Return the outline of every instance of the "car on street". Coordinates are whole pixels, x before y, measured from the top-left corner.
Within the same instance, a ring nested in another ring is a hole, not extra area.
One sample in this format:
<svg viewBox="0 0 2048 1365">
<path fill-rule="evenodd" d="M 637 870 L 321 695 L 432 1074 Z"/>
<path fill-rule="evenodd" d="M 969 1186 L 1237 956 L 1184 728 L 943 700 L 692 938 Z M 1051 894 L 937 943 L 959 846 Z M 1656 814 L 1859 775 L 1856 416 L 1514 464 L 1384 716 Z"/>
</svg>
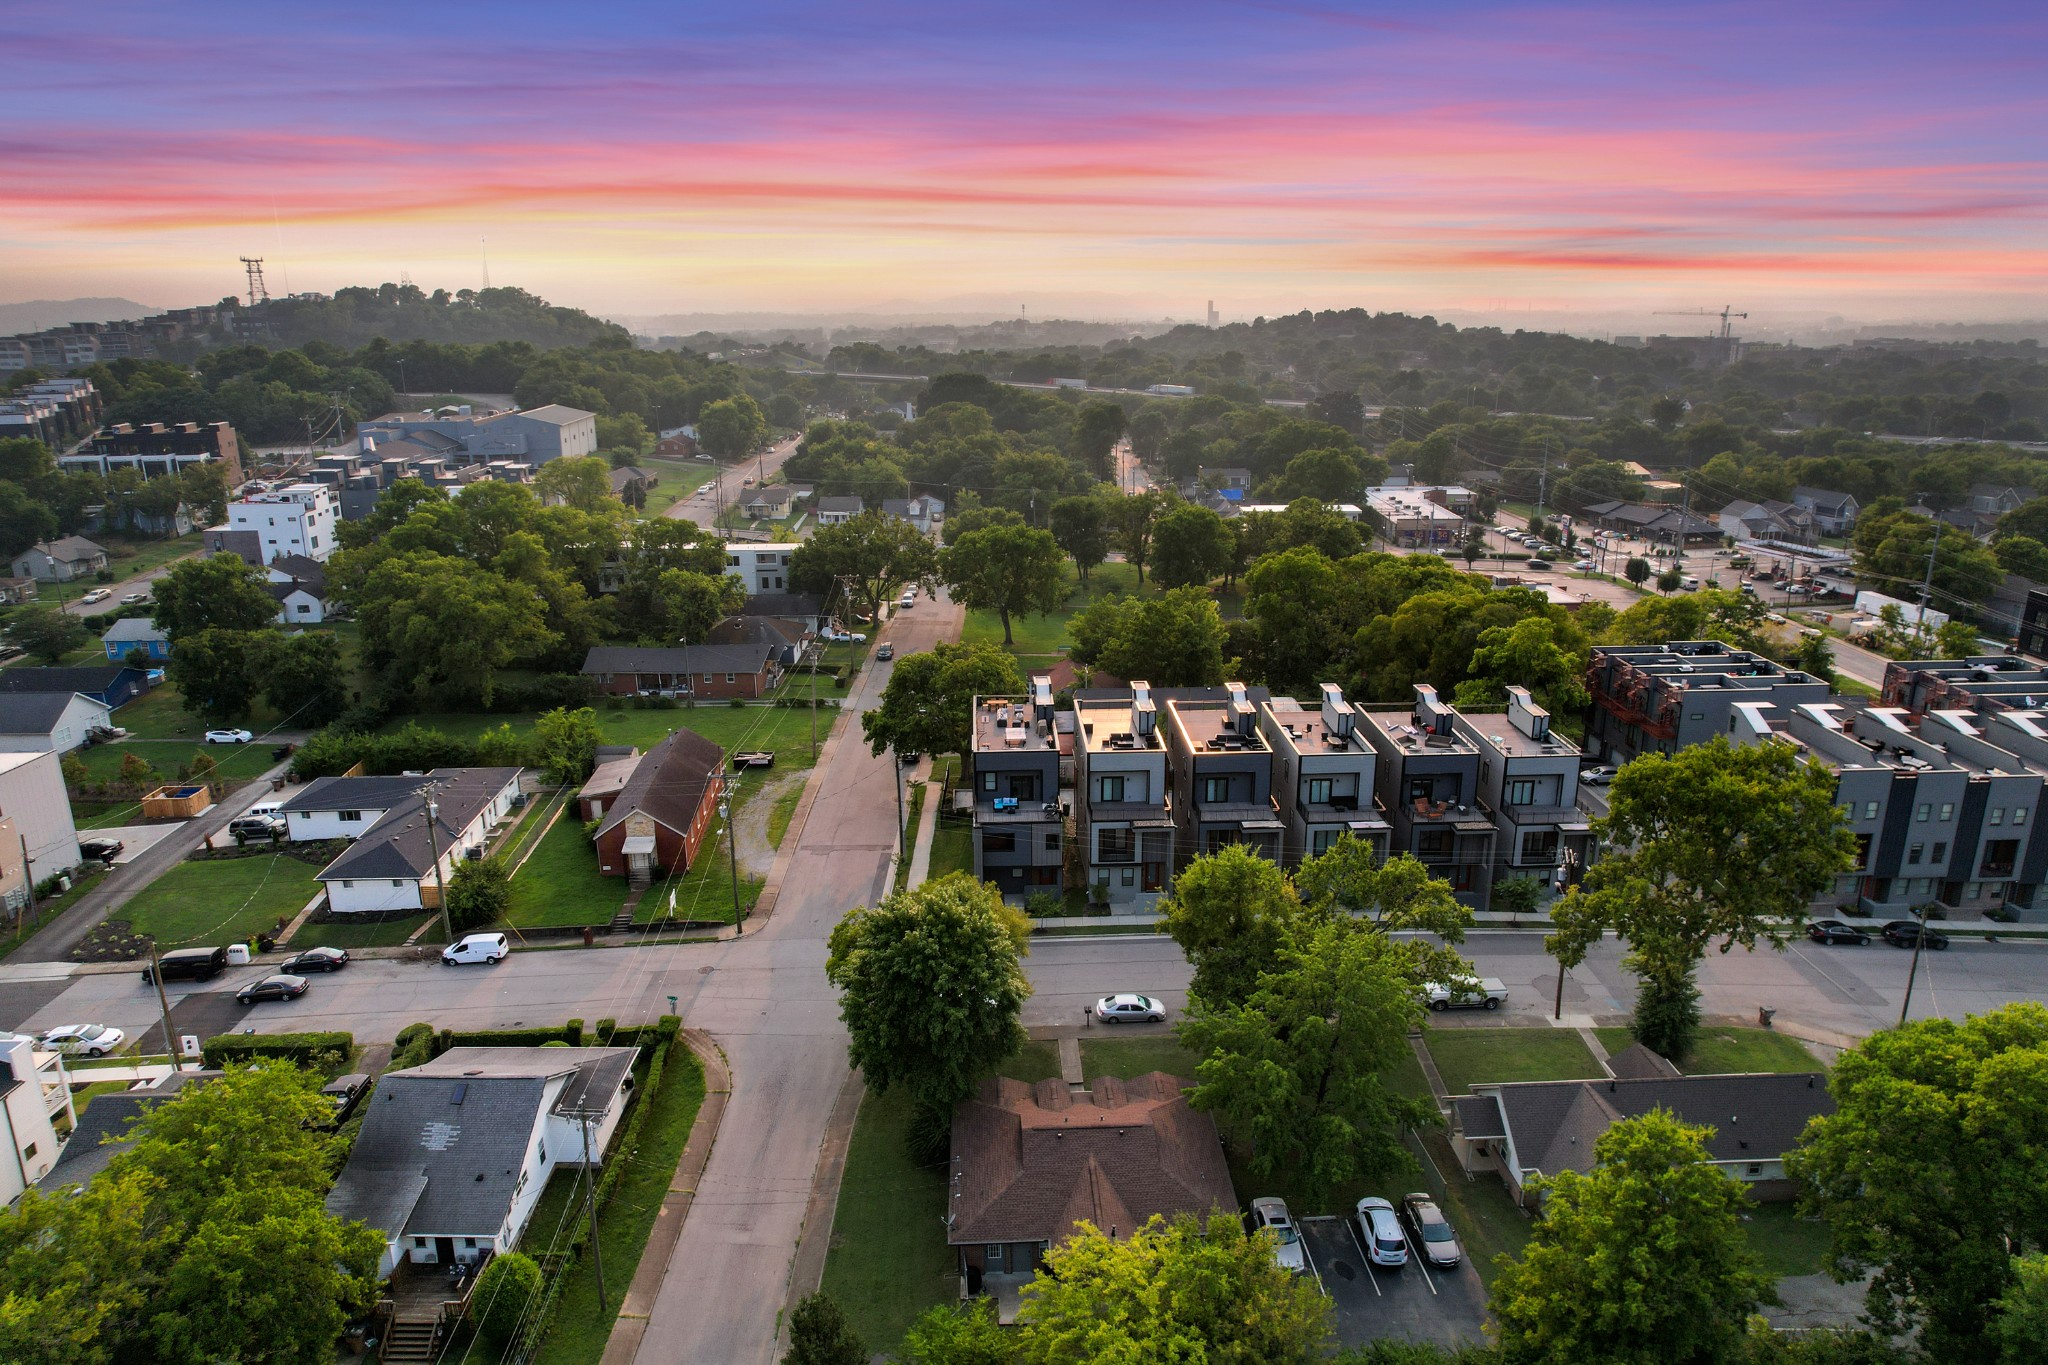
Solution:
<svg viewBox="0 0 2048 1365">
<path fill-rule="evenodd" d="M 443 949 L 442 958 L 444 965 L 457 965 L 480 962 L 495 965 L 509 953 L 509 941 L 503 932 L 472 933 Z"/>
<path fill-rule="evenodd" d="M 1104 997 L 1097 1001 L 1093 1011 L 1097 1019 L 1109 1024 L 1132 1022 L 1156 1022 L 1165 1020 L 1166 1010 L 1162 1003 L 1153 998 L 1134 993 L 1123 993 Z"/>
<path fill-rule="evenodd" d="M 263 839 L 286 833 L 287 821 L 283 815 L 274 813 L 264 814 L 250 812 L 231 821 L 228 828 L 229 836 L 241 839 Z"/>
<path fill-rule="evenodd" d="M 294 999 L 305 994 L 310 985 L 304 977 L 286 973 L 279 973 L 267 976 L 240 989 L 236 994 L 237 1001 L 245 1006 L 268 1000 L 280 1000 Z"/>
<path fill-rule="evenodd" d="M 1426 1193 L 1416 1192 L 1404 1196 L 1401 1210 L 1418 1253 L 1432 1268 L 1454 1269 L 1462 1259 L 1462 1251 L 1454 1230 L 1434 1200 Z"/>
<path fill-rule="evenodd" d="M 1532 557 L 1525 562 L 1525 566 L 1530 570 L 1547 571 L 1554 569 L 1553 561 Z"/>
<path fill-rule="evenodd" d="M 301 975 L 311 972 L 329 972 L 341 970 L 350 960 L 347 950 L 322 946 L 316 946 L 298 953 L 281 964 L 279 969 L 282 973 Z"/>
<path fill-rule="evenodd" d="M 916 590 L 912 589 L 904 591 L 899 599 L 898 606 L 899 610 L 906 610 L 915 606 L 917 598 Z"/>
<path fill-rule="evenodd" d="M 1373 1196 L 1361 1199 L 1356 1206 L 1355 1215 L 1358 1236 L 1370 1263 L 1375 1267 L 1398 1268 L 1405 1266 L 1408 1259 L 1406 1243 L 1391 1203 L 1382 1197 Z"/>
<path fill-rule="evenodd" d="M 96 603 L 110 598 L 112 594 L 110 590 L 102 588 L 96 588 L 85 593 L 80 600 L 86 604 Z"/>
<path fill-rule="evenodd" d="M 369 1090 L 371 1079 L 367 1073 L 351 1073 L 337 1077 L 322 1088 L 320 1093 L 334 1104 L 334 1111 L 330 1125 L 337 1127 L 344 1122 L 361 1102 Z"/>
<path fill-rule="evenodd" d="M 55 1027 L 42 1035 L 41 1042 L 48 1049 L 66 1055 L 104 1056 L 110 1054 L 125 1041 L 125 1035 L 120 1029 L 98 1024 L 87 1024 Z"/>
<path fill-rule="evenodd" d="M 1950 940 L 1948 935 L 1937 929 L 1926 927 L 1914 920 L 1902 920 L 1886 923 L 1880 931 L 1882 938 L 1888 943 L 1901 948 L 1911 948 L 1924 939 L 1924 947 L 1932 952 L 1948 949 Z"/>
<path fill-rule="evenodd" d="M 1574 562 L 1573 569 L 1583 572 L 1589 572 L 1594 570 L 1596 566 L 1592 559 L 1581 559 Z"/>
<path fill-rule="evenodd" d="M 1499 978 L 1456 980 L 1446 983 L 1426 983 L 1424 987 L 1425 1002 L 1431 1010 L 1440 1012 L 1454 1008 L 1477 1008 L 1496 1011 L 1507 997 L 1508 989 Z"/>
<path fill-rule="evenodd" d="M 111 839 L 87 839 L 79 843 L 81 857 L 105 863 L 111 863 L 124 851 L 125 845 L 122 841 Z"/>
<path fill-rule="evenodd" d="M 1609 766 L 1598 766 L 1582 770 L 1577 780 L 1581 786 L 1599 786 L 1611 784 L 1618 770 Z"/>
<path fill-rule="evenodd" d="M 147 602 L 150 596 L 149 592 L 137 592 L 124 595 L 120 601 L 125 605 L 132 605 Z"/>
<path fill-rule="evenodd" d="M 1811 922 L 1808 928 L 1809 940 L 1825 945 L 1846 944 L 1860 946 L 1867 944 L 1870 936 L 1865 932 L 1836 919 L 1822 919 Z"/>
<path fill-rule="evenodd" d="M 1276 1238 L 1275 1258 L 1280 1267 L 1294 1273 L 1303 1272 L 1306 1264 L 1301 1238 L 1284 1200 L 1270 1196 L 1253 1199 L 1250 1206 L 1251 1230 L 1255 1233 L 1261 1230 L 1271 1231 Z"/>
<path fill-rule="evenodd" d="M 253 740 L 253 733 L 245 729 L 218 729 L 205 731 L 204 742 L 211 744 L 227 744 L 248 743 Z"/>
<path fill-rule="evenodd" d="M 895 651 L 892 643 L 885 643 L 878 647 L 876 654 L 877 661 L 888 661 L 893 659 Z"/>
</svg>

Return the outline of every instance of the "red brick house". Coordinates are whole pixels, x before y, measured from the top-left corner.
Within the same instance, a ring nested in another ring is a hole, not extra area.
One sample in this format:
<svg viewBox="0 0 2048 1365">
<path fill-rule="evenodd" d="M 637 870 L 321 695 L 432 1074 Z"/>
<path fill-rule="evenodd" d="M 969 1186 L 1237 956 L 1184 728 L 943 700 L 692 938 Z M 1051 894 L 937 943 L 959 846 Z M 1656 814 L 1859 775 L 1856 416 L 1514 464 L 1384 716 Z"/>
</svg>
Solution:
<svg viewBox="0 0 2048 1365">
<path fill-rule="evenodd" d="M 628 876 L 635 886 L 646 886 L 656 873 L 680 874 L 689 868 L 716 814 L 717 801 L 723 789 L 723 749 L 693 731 L 677 730 L 640 759 L 609 808 L 594 838 L 602 875 Z"/>
<path fill-rule="evenodd" d="M 699 444 L 695 436 L 681 431 L 658 440 L 654 454 L 666 458 L 694 458 L 699 452 Z"/>
<path fill-rule="evenodd" d="M 600 691 L 614 695 L 655 694 L 692 697 L 699 700 L 762 697 L 779 682 L 782 670 L 777 644 L 763 641 L 740 644 L 663 647 L 594 647 L 588 653 L 581 671 Z"/>
</svg>

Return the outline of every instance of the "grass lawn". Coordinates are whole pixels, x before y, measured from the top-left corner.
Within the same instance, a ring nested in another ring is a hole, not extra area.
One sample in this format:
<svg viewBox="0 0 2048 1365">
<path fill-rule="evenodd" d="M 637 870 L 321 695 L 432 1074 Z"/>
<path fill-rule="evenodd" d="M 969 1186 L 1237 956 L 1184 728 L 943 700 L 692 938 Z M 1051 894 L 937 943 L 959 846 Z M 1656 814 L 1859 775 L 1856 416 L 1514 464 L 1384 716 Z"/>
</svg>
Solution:
<svg viewBox="0 0 2048 1365">
<path fill-rule="evenodd" d="M 420 938 L 422 943 L 438 944 L 444 941 L 440 931 L 438 914 L 430 911 L 402 919 L 383 922 L 354 924 L 343 921 L 309 922 L 294 936 L 291 946 L 299 950 L 317 945 L 348 949 L 401 946 L 423 924 L 429 925 L 428 932 Z"/>
<path fill-rule="evenodd" d="M 183 740 L 193 745 L 200 744 L 209 723 L 184 709 L 182 694 L 174 684 L 166 682 L 148 691 L 114 713 L 112 723 L 129 730 L 136 740 Z M 308 727 L 290 725 L 281 713 L 259 700 L 249 716 L 238 724 L 257 735 L 254 747 L 266 756 L 271 746 L 264 738 L 271 730 Z M 223 752 L 230 746 L 211 746 Z"/>
<path fill-rule="evenodd" d="M 635 745 L 646 751 L 680 727 L 690 729 L 728 749 L 773 751 L 779 768 L 811 766 L 809 708 L 735 707 L 721 704 L 670 709 L 597 708 L 596 717 L 609 743 Z M 431 713 L 396 717 L 383 728 L 388 732 L 412 723 L 456 737 L 472 739 L 509 721 L 515 731 L 529 731 L 535 716 L 528 714 Z M 819 719 L 821 741 L 836 713 L 821 712 Z"/>
<path fill-rule="evenodd" d="M 1743 1226 L 1753 1252 L 1759 1257 L 1768 1273 L 1779 1277 L 1821 1273 L 1831 1242 L 1831 1229 L 1825 1220 L 1798 1217 L 1791 1202 L 1754 1205 L 1745 1212 Z"/>
<path fill-rule="evenodd" d="M 1050 1041 L 1032 1041 L 1023 1045 L 1017 1054 L 1000 1068 L 1001 1075 L 1030 1082 L 1058 1078 L 1061 1074 L 1057 1045 Z"/>
<path fill-rule="evenodd" d="M 770 813 L 767 830 L 768 838 L 771 846 L 779 849 L 805 790 L 805 783 L 794 784 L 777 796 Z"/>
<path fill-rule="evenodd" d="M 505 922 L 519 927 L 606 924 L 620 911 L 631 889 L 627 877 L 600 875 L 596 849 L 571 811 L 555 822 L 511 881 L 511 899 Z"/>
<path fill-rule="evenodd" d="M 1825 1070 L 1824 1066 L 1799 1040 L 1774 1031 L 1740 1026 L 1709 1026 L 1701 1029 L 1692 1052 L 1679 1068 L 1686 1074 L 1722 1074 L 1752 1072 L 1800 1073 Z M 1596 1035 L 1611 1055 L 1630 1046 L 1634 1039 L 1626 1027 L 1596 1029 Z"/>
<path fill-rule="evenodd" d="M 904 830 L 904 847 L 908 848 L 915 836 L 927 792 L 925 783 L 920 782 L 909 783 Z M 907 882 L 912 859 L 907 856 L 898 860 L 894 878 L 894 890 L 903 890 Z"/>
<path fill-rule="evenodd" d="M 137 933 L 153 936 L 160 950 L 184 945 L 239 942 L 273 929 L 279 919 L 293 918 L 319 890 L 312 865 L 282 853 L 232 859 L 189 861 L 178 864 L 131 899 L 118 915 Z"/>
<path fill-rule="evenodd" d="M 125 756 L 132 753 L 149 763 L 156 775 L 154 780 L 175 781 L 178 768 L 191 766 L 196 756 L 203 753 L 216 763 L 219 780 L 232 783 L 253 779 L 273 765 L 269 746 L 261 742 L 236 745 L 209 745 L 189 740 L 153 740 L 131 739 L 74 751 L 94 781 L 116 781 Z"/>
<path fill-rule="evenodd" d="M 735 895 L 731 869 L 732 861 L 719 829 L 706 838 L 691 869 L 680 876 L 654 882 L 643 897 L 633 920 L 638 925 L 654 924 L 667 916 L 672 891 L 677 919 L 732 923 Z M 758 900 L 765 881 L 741 873 L 736 900 L 742 912 L 750 911 Z"/>
<path fill-rule="evenodd" d="M 135 823 L 140 819 L 140 808 L 138 803 L 73 800 L 71 806 L 75 827 L 81 831 L 119 827 Z"/>
<path fill-rule="evenodd" d="M 678 1039 L 667 1054 L 659 1092 L 650 1099 L 653 1107 L 641 1124 L 637 1145 L 630 1153 L 615 1152 L 612 1159 L 629 1162 L 599 1217 L 600 1250 L 611 1298 L 605 1311 L 598 1308 L 595 1267 L 587 1253 L 571 1267 L 554 1325 L 534 1357 L 535 1365 L 595 1365 L 601 1358 L 618 1311 L 618 1296 L 633 1276 L 705 1095 L 704 1074 L 695 1056 Z M 551 1235 L 555 1222 L 539 1221 L 557 1182 L 550 1182 L 532 1225 L 536 1234 Z"/>
<path fill-rule="evenodd" d="M 1128 1038 L 1084 1037 L 1080 1044 L 1084 1075 L 1089 1081 L 1102 1074 L 1128 1079 L 1154 1071 L 1164 1071 L 1192 1080 L 1198 1059 L 1195 1054 L 1184 1048 L 1170 1034 Z"/>
<path fill-rule="evenodd" d="M 1131 594 L 1141 592 L 1149 595 L 1156 591 L 1149 580 L 1140 590 L 1134 566 L 1121 563 L 1106 563 L 1095 567 L 1085 588 L 1080 584 L 1070 559 L 1060 566 L 1067 593 L 1061 605 L 1050 613 L 1013 616 L 1011 624 L 1013 641 L 1011 651 L 1021 662 L 1048 663 L 1064 652 L 1068 642 L 1066 625 L 1072 614 L 1098 598 L 1119 593 Z M 993 611 L 969 611 L 966 616 L 962 639 L 965 643 L 1003 644 L 1002 620 Z"/>
<path fill-rule="evenodd" d="M 870 1351 L 893 1351 L 914 1319 L 931 1306 L 954 1299 L 958 1292 L 956 1260 L 942 1233 L 946 1206 L 946 1160 L 925 1167 L 912 1162 L 905 1145 L 912 1109 L 910 1096 L 900 1087 L 890 1093 L 865 1095 L 850 1141 L 822 1283 Z"/>
<path fill-rule="evenodd" d="M 928 875 L 934 879 L 955 871 L 972 874 L 974 866 L 971 823 L 964 818 L 952 817 L 942 812 L 936 821 Z"/>
<path fill-rule="evenodd" d="M 83 1115 L 93 1098 L 101 1094 L 126 1092 L 132 1083 L 128 1081 L 99 1081 L 72 1090 L 72 1105 L 79 1114 Z"/>
<path fill-rule="evenodd" d="M 1534 1081 L 1597 1077 L 1606 1074 L 1574 1030 L 1539 1028 L 1430 1028 L 1426 1033 L 1429 1050 L 1450 1093 L 1465 1094 L 1475 1082 Z"/>
</svg>

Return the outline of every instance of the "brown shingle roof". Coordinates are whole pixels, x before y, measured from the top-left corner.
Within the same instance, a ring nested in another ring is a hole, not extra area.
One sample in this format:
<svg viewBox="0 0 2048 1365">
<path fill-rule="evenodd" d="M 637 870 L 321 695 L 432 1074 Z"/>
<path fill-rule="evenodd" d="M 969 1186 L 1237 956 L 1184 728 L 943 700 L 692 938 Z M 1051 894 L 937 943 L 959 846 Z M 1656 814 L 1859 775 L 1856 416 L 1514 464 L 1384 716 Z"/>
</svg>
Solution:
<svg viewBox="0 0 2048 1365">
<path fill-rule="evenodd" d="M 692 731 L 679 728 L 642 758 L 609 809 L 596 837 L 600 838 L 633 811 L 644 811 L 661 824 L 680 833 L 689 831 L 707 786 L 719 780 L 723 757 L 722 748 Z"/>
<path fill-rule="evenodd" d="M 991 1079 L 955 1112 L 953 1131 L 953 1201 L 950 1243 L 1063 1241 L 1079 1219 L 1126 1236 L 1154 1214 L 1206 1213 L 1213 1208 L 1235 1209 L 1236 1201 L 1213 1120 L 1188 1106 L 1179 1079 L 1160 1071 L 1126 1081 L 1097 1077 L 1092 1092 L 1070 1093 L 1064 1082 Z"/>
</svg>

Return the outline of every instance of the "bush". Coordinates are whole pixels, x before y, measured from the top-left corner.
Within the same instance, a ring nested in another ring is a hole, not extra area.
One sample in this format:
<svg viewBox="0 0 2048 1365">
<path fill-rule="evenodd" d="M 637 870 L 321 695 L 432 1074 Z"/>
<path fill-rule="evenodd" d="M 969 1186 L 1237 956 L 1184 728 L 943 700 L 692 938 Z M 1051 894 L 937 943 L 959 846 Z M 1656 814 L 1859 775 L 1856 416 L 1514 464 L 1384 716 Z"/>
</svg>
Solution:
<svg viewBox="0 0 2048 1365">
<path fill-rule="evenodd" d="M 947 1161 L 951 1146 L 953 1111 L 950 1104 L 932 1104 L 920 1099 L 914 1102 L 907 1138 L 907 1148 L 914 1162 L 926 1166 L 941 1165 Z"/>
<path fill-rule="evenodd" d="M 745 699 L 737 696 L 728 699 L 728 705 L 732 708 L 737 709 L 745 707 Z"/>
<path fill-rule="evenodd" d="M 433 1054 L 434 1028 L 427 1023 L 419 1022 L 407 1026 L 398 1033 L 394 1041 L 394 1051 L 388 1070 L 402 1070 L 423 1064 L 431 1059 Z"/>
<path fill-rule="evenodd" d="M 510 905 L 510 876 L 501 858 L 492 857 L 474 861 L 459 862 L 447 887 L 448 912 L 451 926 L 456 933 L 465 933 L 478 929 L 499 919 Z"/>
<path fill-rule="evenodd" d="M 602 1018 L 597 1021 L 595 1028 L 595 1034 L 596 1044 L 601 1047 L 610 1046 L 617 1031 L 617 1024 L 614 1018 Z"/>
<path fill-rule="evenodd" d="M 202 1057 L 207 1068 L 220 1069 L 233 1065 L 245 1065 L 261 1059 L 280 1059 L 317 1071 L 336 1073 L 348 1062 L 353 1050 L 353 1036 L 346 1032 L 306 1032 L 265 1035 L 221 1035 L 205 1041 L 202 1047 Z"/>
<path fill-rule="evenodd" d="M 564 1027 L 564 1039 L 570 1046 L 583 1046 L 584 1021 L 579 1018 L 574 1018 L 567 1021 Z"/>
<path fill-rule="evenodd" d="M 1699 990 L 1689 974 L 1675 983 L 1663 983 L 1652 977 L 1644 976 L 1629 1025 L 1635 1039 L 1658 1054 L 1670 1059 L 1680 1059 L 1689 1052 L 1700 1023 Z"/>
<path fill-rule="evenodd" d="M 672 1044 L 680 1031 L 680 1018 L 674 1015 L 663 1015 L 656 1021 L 655 1030 L 658 1041 L 663 1044 Z"/>
<path fill-rule="evenodd" d="M 506 1252 L 495 1255 L 480 1275 L 469 1300 L 471 1317 L 481 1335 L 492 1345 L 501 1348 L 508 1344 L 541 1288 L 543 1276 L 538 1266 L 530 1257 L 518 1252 Z"/>
</svg>

